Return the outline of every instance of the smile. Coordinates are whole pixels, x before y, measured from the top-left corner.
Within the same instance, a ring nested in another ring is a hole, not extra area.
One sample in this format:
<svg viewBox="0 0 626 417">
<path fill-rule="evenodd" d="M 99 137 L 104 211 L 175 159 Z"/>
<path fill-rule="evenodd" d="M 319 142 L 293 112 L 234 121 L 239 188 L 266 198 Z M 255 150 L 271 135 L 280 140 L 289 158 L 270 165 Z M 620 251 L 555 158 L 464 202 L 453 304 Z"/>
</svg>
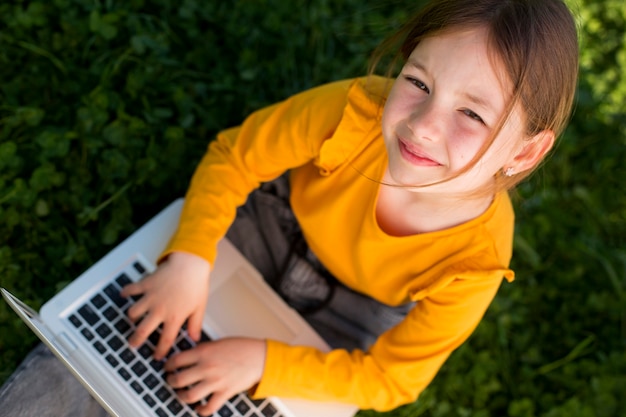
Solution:
<svg viewBox="0 0 626 417">
<path fill-rule="evenodd" d="M 413 165 L 420 166 L 441 166 L 441 164 L 428 155 L 422 151 L 418 149 L 401 139 L 398 140 L 401 155 L 405 160 Z"/>
</svg>

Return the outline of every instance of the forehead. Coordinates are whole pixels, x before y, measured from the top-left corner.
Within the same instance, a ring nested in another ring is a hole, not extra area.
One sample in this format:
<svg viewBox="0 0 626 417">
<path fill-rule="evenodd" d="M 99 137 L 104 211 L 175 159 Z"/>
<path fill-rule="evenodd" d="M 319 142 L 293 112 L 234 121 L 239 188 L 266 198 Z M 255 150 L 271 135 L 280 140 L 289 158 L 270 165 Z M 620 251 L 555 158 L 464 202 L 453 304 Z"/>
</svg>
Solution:
<svg viewBox="0 0 626 417">
<path fill-rule="evenodd" d="M 446 65 L 463 63 L 464 71 L 460 71 L 459 75 L 479 69 L 491 73 L 503 89 L 507 92 L 511 93 L 511 80 L 507 73 L 499 52 L 491 40 L 490 31 L 485 27 L 480 26 L 476 27 L 456 27 L 433 33 L 420 40 L 409 57 L 409 61 L 417 59 L 421 62 L 435 65 L 439 61 Z"/>
<path fill-rule="evenodd" d="M 407 63 L 426 73 L 434 82 L 441 81 L 436 87 L 446 86 L 457 88 L 469 99 L 479 104 L 483 104 L 487 101 L 497 101 L 497 108 L 504 108 L 513 94 L 512 84 L 498 53 L 493 46 L 487 29 L 480 27 L 470 27 L 443 31 L 426 37 L 419 42 L 408 58 Z"/>
</svg>

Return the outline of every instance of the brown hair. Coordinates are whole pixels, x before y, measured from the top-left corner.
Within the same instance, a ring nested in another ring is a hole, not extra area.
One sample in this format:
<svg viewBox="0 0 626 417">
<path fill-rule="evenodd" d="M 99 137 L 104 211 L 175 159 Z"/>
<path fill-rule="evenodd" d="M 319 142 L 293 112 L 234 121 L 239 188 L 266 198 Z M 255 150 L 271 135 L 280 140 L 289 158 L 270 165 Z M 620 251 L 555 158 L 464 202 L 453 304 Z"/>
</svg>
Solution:
<svg viewBox="0 0 626 417">
<path fill-rule="evenodd" d="M 406 60 L 422 39 L 449 31 L 482 26 L 488 30 L 490 46 L 496 60 L 502 64 L 513 88 L 512 97 L 505 113 L 490 138 L 472 161 L 454 177 L 468 171 L 484 154 L 496 137 L 512 109 L 519 103 L 524 111 L 526 118 L 526 135 L 533 136 L 544 130 L 552 130 L 557 137 L 563 132 L 571 114 L 577 83 L 579 50 L 576 26 L 572 14 L 562 0 L 432 0 L 394 34 L 383 42 L 375 51 L 372 57 L 370 74 L 391 49 L 397 51 L 389 67 L 388 76 L 394 71 L 394 63 Z M 533 169 L 507 177 L 501 173 L 496 176 L 496 191 L 512 188 L 529 175 Z"/>
</svg>

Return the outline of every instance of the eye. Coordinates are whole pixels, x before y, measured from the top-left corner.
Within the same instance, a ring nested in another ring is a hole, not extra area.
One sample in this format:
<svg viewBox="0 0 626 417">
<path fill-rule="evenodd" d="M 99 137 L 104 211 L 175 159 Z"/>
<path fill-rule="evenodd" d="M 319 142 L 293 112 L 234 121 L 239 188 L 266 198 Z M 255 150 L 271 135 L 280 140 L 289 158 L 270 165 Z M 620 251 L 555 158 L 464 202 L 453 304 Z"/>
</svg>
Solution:
<svg viewBox="0 0 626 417">
<path fill-rule="evenodd" d="M 414 85 L 421 90 L 422 90 L 428 94 L 430 93 L 430 91 L 428 87 L 423 82 L 418 79 L 411 77 L 408 76 L 404 78 L 409 82 Z"/>
<path fill-rule="evenodd" d="M 463 109 L 462 111 L 464 114 L 472 119 L 477 121 L 484 125 L 486 125 L 486 124 L 482 118 L 477 114 L 471 110 L 467 109 Z"/>
</svg>

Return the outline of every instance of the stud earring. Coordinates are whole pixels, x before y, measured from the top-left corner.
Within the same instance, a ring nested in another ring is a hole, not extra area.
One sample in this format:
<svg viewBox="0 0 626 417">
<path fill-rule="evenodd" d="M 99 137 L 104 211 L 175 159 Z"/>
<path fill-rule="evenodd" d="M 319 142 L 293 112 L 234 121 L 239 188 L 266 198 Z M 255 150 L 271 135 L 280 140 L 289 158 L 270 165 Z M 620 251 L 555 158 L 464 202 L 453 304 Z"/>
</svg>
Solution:
<svg viewBox="0 0 626 417">
<path fill-rule="evenodd" d="M 508 177 L 510 177 L 514 175 L 514 169 L 513 167 L 509 167 L 504 170 L 504 175 Z"/>
</svg>

